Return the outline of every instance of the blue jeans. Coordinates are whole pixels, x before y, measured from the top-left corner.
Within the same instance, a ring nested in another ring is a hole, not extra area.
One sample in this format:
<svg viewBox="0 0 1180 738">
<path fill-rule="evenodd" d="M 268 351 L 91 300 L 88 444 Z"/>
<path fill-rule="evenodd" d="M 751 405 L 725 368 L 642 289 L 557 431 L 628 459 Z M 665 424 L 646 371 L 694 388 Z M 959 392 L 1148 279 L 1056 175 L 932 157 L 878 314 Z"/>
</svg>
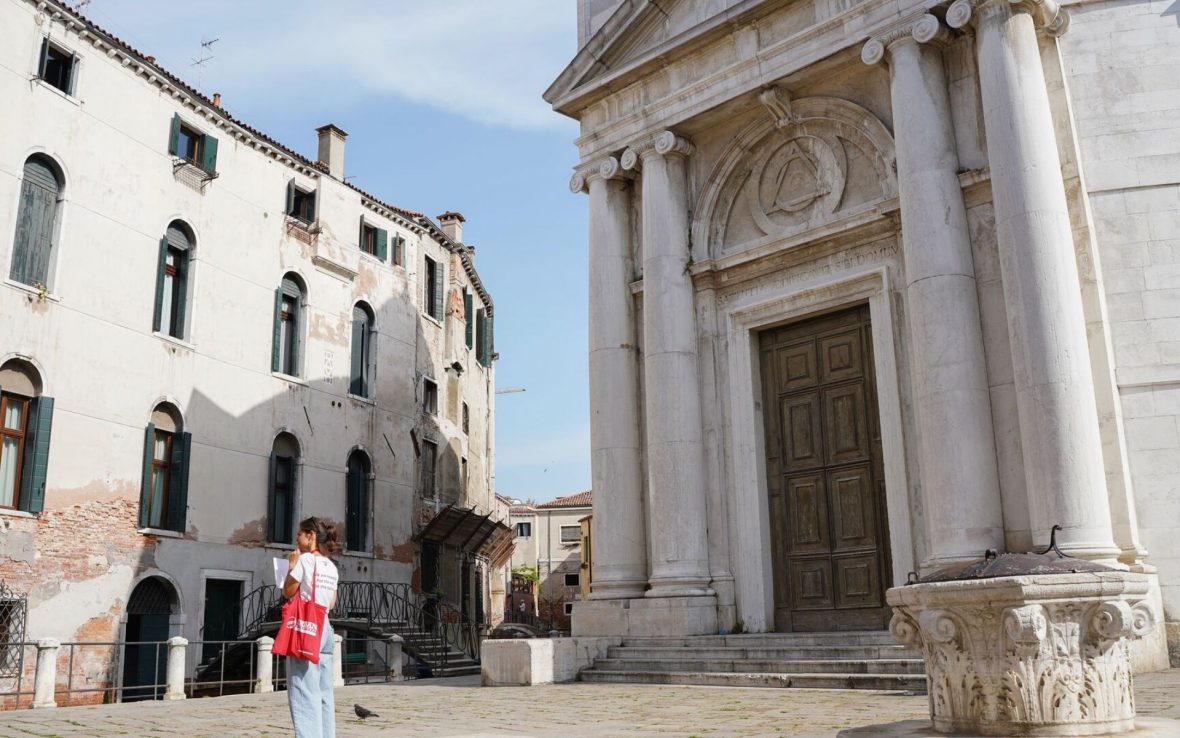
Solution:
<svg viewBox="0 0 1180 738">
<path fill-rule="evenodd" d="M 287 682 L 288 700 L 296 738 L 335 738 L 333 678 L 333 664 L 334 632 L 326 618 L 319 662 L 315 664 L 305 660 L 291 657 L 287 658 Z"/>
</svg>

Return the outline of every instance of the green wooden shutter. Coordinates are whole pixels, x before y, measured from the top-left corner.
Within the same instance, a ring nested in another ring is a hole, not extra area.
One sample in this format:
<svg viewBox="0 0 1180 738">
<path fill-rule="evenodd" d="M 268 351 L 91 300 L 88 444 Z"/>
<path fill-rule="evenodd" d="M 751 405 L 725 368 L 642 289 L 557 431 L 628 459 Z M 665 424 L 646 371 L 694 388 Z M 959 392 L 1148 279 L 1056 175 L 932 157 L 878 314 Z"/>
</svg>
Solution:
<svg viewBox="0 0 1180 738">
<path fill-rule="evenodd" d="M 349 392 L 354 395 L 365 396 L 364 368 L 365 356 L 364 346 L 366 329 L 366 321 L 354 319 L 352 323 L 351 340 L 351 355 Z"/>
<path fill-rule="evenodd" d="M 358 551 L 361 547 L 360 510 L 362 487 L 364 480 L 364 475 L 351 465 L 346 475 L 346 546 L 349 551 Z"/>
<path fill-rule="evenodd" d="M 310 192 L 306 196 L 309 202 L 308 213 L 310 221 L 314 223 L 316 221 L 317 213 L 317 191 Z"/>
<path fill-rule="evenodd" d="M 218 140 L 214 137 L 207 134 L 203 136 L 203 144 L 201 150 L 201 160 L 200 165 L 202 169 L 211 174 L 216 173 L 216 166 L 218 146 Z"/>
<path fill-rule="evenodd" d="M 364 252 L 364 236 L 365 222 L 363 214 L 359 219 L 357 248 Z"/>
<path fill-rule="evenodd" d="M 179 114 L 174 114 L 171 124 L 169 142 L 169 153 L 175 156 L 179 156 L 179 142 L 181 123 L 181 119 Z"/>
<path fill-rule="evenodd" d="M 290 544 L 293 540 L 293 532 L 295 512 L 295 501 L 298 496 L 299 472 L 300 466 L 297 457 L 292 457 L 290 464 L 288 494 L 288 498 L 286 502 L 286 511 L 280 523 L 283 527 L 280 532 L 282 536 L 281 541 Z"/>
<path fill-rule="evenodd" d="M 465 335 L 466 345 L 468 349 L 472 348 L 474 335 L 473 314 L 473 297 L 471 293 L 465 290 L 464 295 Z"/>
<path fill-rule="evenodd" d="M 51 397 L 42 396 L 32 400 L 27 423 L 28 433 L 22 466 L 22 474 L 19 509 L 32 513 L 39 513 L 43 510 L 49 453 L 54 401 Z"/>
<path fill-rule="evenodd" d="M 303 347 L 301 337 L 301 324 L 306 309 L 306 305 L 302 294 L 294 300 L 295 308 L 291 323 L 291 376 L 301 376 L 302 357 Z"/>
<path fill-rule="evenodd" d="M 485 322 L 486 337 L 485 342 L 485 350 L 486 358 L 485 365 L 490 366 L 494 359 L 494 316 L 488 315 Z"/>
<path fill-rule="evenodd" d="M 185 432 L 174 435 L 173 441 L 169 483 L 168 516 L 168 529 L 181 533 L 185 531 L 187 508 L 189 465 L 191 450 L 191 433 Z"/>
<path fill-rule="evenodd" d="M 165 328 L 161 325 L 162 315 L 162 308 L 164 297 L 165 272 L 168 247 L 168 241 L 166 237 L 161 239 L 159 243 L 157 267 L 157 275 L 155 299 L 153 323 L 153 331 L 160 332 Z"/>
<path fill-rule="evenodd" d="M 177 292 L 176 310 L 173 318 L 176 328 L 172 335 L 177 338 L 185 338 L 185 325 L 187 308 L 188 290 L 187 282 L 190 263 L 190 252 L 186 250 L 179 253 L 177 259 L 177 274 L 175 280 L 175 288 Z"/>
<path fill-rule="evenodd" d="M 475 319 L 475 327 L 476 357 L 478 362 L 482 365 L 486 366 L 486 330 L 485 311 L 482 309 L 477 309 Z"/>
<path fill-rule="evenodd" d="M 366 396 L 371 399 L 375 400 L 377 395 L 376 386 L 377 361 L 378 349 L 378 333 L 373 324 L 368 325 L 366 368 Z"/>
<path fill-rule="evenodd" d="M 404 256 L 403 255 L 405 240 L 401 235 L 395 235 L 393 242 L 393 256 L 392 263 L 396 265 L 402 265 Z"/>
<path fill-rule="evenodd" d="M 267 540 L 273 542 L 285 542 L 279 535 L 282 528 L 282 521 L 278 520 L 277 509 L 276 479 L 277 455 L 273 450 L 269 456 L 267 498 Z"/>
<path fill-rule="evenodd" d="M 387 247 L 388 237 L 387 231 L 383 229 L 376 229 L 376 254 L 377 258 L 383 261 L 387 260 L 388 251 Z"/>
<path fill-rule="evenodd" d="M 432 309 L 434 317 L 441 321 L 444 315 L 443 307 L 444 305 L 444 271 L 442 262 L 435 262 L 434 285 L 434 304 Z"/>
<path fill-rule="evenodd" d="M 49 45 L 48 38 L 44 38 L 42 42 L 38 68 L 38 77 L 44 79 L 46 71 L 48 57 Z"/>
<path fill-rule="evenodd" d="M 139 516 L 139 528 L 149 528 L 153 453 L 153 444 L 155 432 L 155 425 L 150 423 L 146 426 L 143 455 L 142 476 Z"/>
<path fill-rule="evenodd" d="M 279 372 L 282 370 L 281 361 L 281 333 L 283 290 L 280 288 L 275 290 L 274 305 L 274 320 L 272 333 L 273 337 L 272 354 L 272 371 Z"/>
<path fill-rule="evenodd" d="M 294 215 L 295 184 L 294 180 L 289 180 L 287 185 L 286 194 L 286 198 L 285 213 L 289 215 Z"/>
</svg>

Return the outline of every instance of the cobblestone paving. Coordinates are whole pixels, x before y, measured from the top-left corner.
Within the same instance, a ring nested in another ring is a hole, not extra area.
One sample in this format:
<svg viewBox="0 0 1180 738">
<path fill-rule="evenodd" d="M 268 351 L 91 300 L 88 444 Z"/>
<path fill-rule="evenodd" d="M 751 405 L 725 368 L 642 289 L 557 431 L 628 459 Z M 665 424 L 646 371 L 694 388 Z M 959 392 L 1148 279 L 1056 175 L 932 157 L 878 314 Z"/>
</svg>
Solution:
<svg viewBox="0 0 1180 738">
<path fill-rule="evenodd" d="M 338 738 L 421 736 L 460 738 L 655 736 L 713 737 L 832 736 L 842 728 L 926 717 L 926 698 L 922 695 L 856 691 L 658 686 L 575 683 L 524 688 L 479 688 L 477 677 L 387 684 L 350 686 L 336 690 Z M 110 738 L 116 736 L 182 736 L 186 738 L 269 737 L 292 736 L 285 693 L 162 702 L 64 708 L 0 713 L 0 738 Z M 1140 714 L 1180 718 L 1180 669 L 1136 677 L 1136 698 Z M 362 723 L 351 712 L 355 701 L 381 715 Z"/>
</svg>

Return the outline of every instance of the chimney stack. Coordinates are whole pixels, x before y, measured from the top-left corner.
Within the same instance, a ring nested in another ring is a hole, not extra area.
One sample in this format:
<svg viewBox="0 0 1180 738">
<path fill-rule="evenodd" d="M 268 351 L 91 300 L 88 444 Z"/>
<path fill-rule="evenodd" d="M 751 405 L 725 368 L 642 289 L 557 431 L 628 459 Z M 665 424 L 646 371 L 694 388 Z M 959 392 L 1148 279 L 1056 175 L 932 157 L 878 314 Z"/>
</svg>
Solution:
<svg viewBox="0 0 1180 738">
<path fill-rule="evenodd" d="M 221 94 L 215 91 L 212 98 L 212 103 L 214 107 L 220 109 L 221 105 Z"/>
<path fill-rule="evenodd" d="M 343 182 L 344 176 L 344 157 L 345 141 L 348 134 L 334 124 L 327 124 L 316 129 L 318 133 L 318 163 L 326 167 L 330 176 Z"/>
<path fill-rule="evenodd" d="M 451 211 L 447 211 L 437 217 L 442 230 L 446 236 L 456 243 L 462 243 L 464 216 L 460 213 Z"/>
</svg>

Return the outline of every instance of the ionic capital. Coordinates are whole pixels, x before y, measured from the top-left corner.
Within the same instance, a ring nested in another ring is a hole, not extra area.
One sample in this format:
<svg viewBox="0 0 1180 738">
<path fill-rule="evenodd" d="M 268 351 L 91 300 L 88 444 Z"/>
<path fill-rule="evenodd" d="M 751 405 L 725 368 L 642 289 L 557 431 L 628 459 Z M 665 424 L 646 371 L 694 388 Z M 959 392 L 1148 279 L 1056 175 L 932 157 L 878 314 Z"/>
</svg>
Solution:
<svg viewBox="0 0 1180 738">
<path fill-rule="evenodd" d="M 862 49 L 861 60 L 868 65 L 875 65 L 884 60 L 886 53 L 899 44 L 912 42 L 923 43 L 944 43 L 950 40 L 950 33 L 938 18 L 927 12 L 906 20 L 869 39 Z"/>
<path fill-rule="evenodd" d="M 571 194 L 577 194 L 586 193 L 588 189 L 586 178 L 584 174 L 580 171 L 575 171 L 569 181 L 569 187 Z"/>
<path fill-rule="evenodd" d="M 1051 36 L 1058 37 L 1064 34 L 1069 26 L 1070 16 L 1061 6 L 1059 0 L 956 0 L 948 8 L 946 15 L 947 24 L 953 28 L 962 29 L 981 18 L 1014 12 L 1026 12 L 1033 18 L 1036 26 Z"/>
<path fill-rule="evenodd" d="M 638 172 L 641 168 L 642 157 L 640 155 L 639 150 L 635 147 L 628 147 L 622 154 L 620 160 L 621 167 L 625 170 L 631 172 Z"/>
<path fill-rule="evenodd" d="M 679 136 L 670 130 L 666 130 L 656 136 L 653 149 L 654 154 L 662 156 L 689 156 L 694 152 L 695 148 L 693 144 L 686 138 Z"/>
<path fill-rule="evenodd" d="M 624 168 L 618 158 L 614 156 L 607 156 L 599 165 L 595 174 L 598 177 L 605 180 L 620 179 L 630 179 L 634 173 Z"/>
</svg>

